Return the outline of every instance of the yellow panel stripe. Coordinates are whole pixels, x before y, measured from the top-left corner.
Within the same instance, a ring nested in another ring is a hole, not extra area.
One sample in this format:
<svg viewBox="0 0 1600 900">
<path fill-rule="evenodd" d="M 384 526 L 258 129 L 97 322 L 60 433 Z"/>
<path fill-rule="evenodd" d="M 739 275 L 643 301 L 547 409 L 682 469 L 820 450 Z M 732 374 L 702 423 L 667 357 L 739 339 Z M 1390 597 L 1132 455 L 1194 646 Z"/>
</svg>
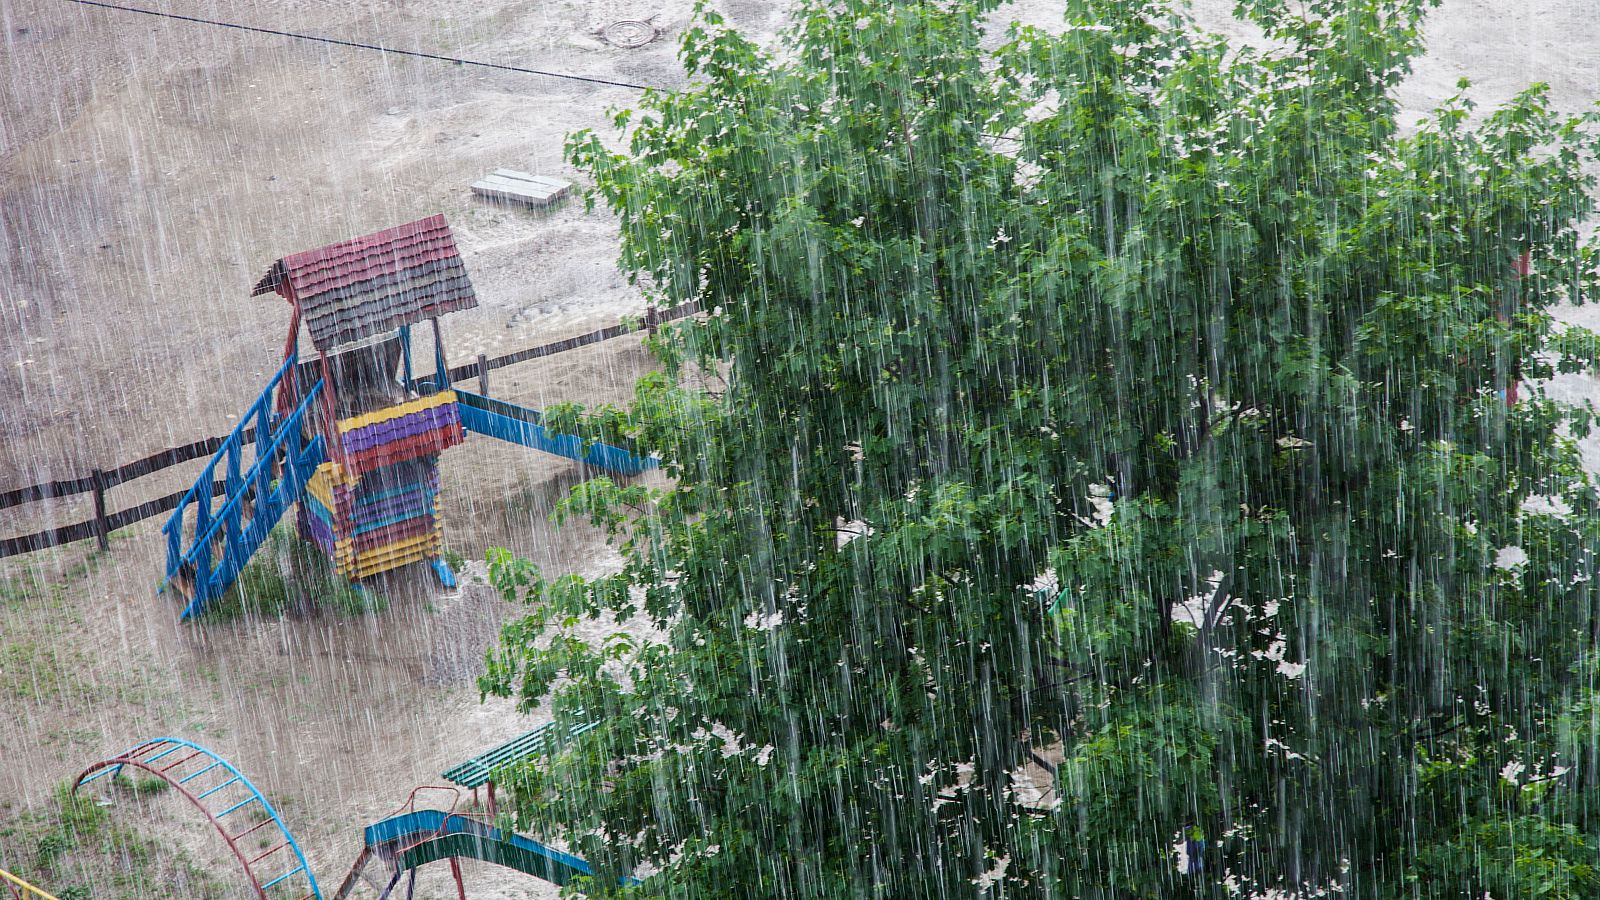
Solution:
<svg viewBox="0 0 1600 900">
<path fill-rule="evenodd" d="M 341 434 L 349 431 L 429 409 L 456 402 L 457 398 L 452 390 L 445 390 L 432 395 L 338 421 L 337 428 Z"/>
<path fill-rule="evenodd" d="M 399 558 L 366 568 L 339 573 L 342 577 L 354 581 L 368 578 L 384 572 L 425 561 L 432 557 L 428 554 L 419 554 L 413 557 Z"/>
<path fill-rule="evenodd" d="M 307 486 L 307 492 L 330 511 L 334 509 L 333 480 L 333 469 L 334 463 L 325 463 L 319 467 Z"/>
<path fill-rule="evenodd" d="M 442 534 L 438 529 L 426 534 L 422 534 L 373 548 L 364 549 L 358 552 L 353 550 L 348 545 L 335 547 L 333 559 L 340 562 L 347 562 L 353 559 L 360 560 L 369 559 L 390 552 L 397 552 L 402 549 L 424 542 L 442 540 Z"/>
<path fill-rule="evenodd" d="M 436 548 L 422 547 L 409 552 L 395 556 L 362 563 L 346 565 L 337 568 L 337 573 L 345 578 L 356 579 L 367 577 L 371 575 L 435 557 L 437 553 Z"/>
<path fill-rule="evenodd" d="M 390 554 L 402 552 L 442 540 L 442 529 L 436 528 L 430 532 L 399 540 L 373 548 L 353 553 L 347 544 L 336 547 L 334 560 L 343 562 L 354 559 L 358 564 Z"/>
<path fill-rule="evenodd" d="M 319 467 L 308 485 L 308 490 L 322 490 L 321 496 L 326 498 L 325 505 L 332 509 L 333 487 L 354 487 L 359 484 L 360 476 L 349 476 L 337 462 L 330 461 L 324 463 Z"/>
</svg>

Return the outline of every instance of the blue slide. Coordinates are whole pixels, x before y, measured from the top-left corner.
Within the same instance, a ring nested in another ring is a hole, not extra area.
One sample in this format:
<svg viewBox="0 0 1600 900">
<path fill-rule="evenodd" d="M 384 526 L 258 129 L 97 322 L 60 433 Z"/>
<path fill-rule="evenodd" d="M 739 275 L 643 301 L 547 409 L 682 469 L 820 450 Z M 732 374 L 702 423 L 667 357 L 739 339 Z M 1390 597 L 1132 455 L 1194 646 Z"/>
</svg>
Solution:
<svg viewBox="0 0 1600 900">
<path fill-rule="evenodd" d="M 626 476 L 637 475 L 658 465 L 658 461 L 651 457 L 638 455 L 624 448 L 601 443 L 591 444 L 586 452 L 582 439 L 572 435 L 551 434 L 544 426 L 538 411 L 453 388 L 456 392 L 462 425 L 466 430 L 578 461 L 609 472 Z"/>
<path fill-rule="evenodd" d="M 364 832 L 364 848 L 361 856 L 334 896 L 334 900 L 344 900 L 353 888 L 366 863 L 374 856 L 393 863 L 394 871 L 384 896 L 396 885 L 403 874 L 431 862 L 462 857 L 492 863 L 559 885 L 565 885 L 575 878 L 591 876 L 594 872 L 583 859 L 554 849 L 527 837 L 503 831 L 472 818 L 439 810 L 421 810 L 388 818 L 367 827 Z M 637 879 L 627 878 L 624 883 L 637 884 Z"/>
</svg>

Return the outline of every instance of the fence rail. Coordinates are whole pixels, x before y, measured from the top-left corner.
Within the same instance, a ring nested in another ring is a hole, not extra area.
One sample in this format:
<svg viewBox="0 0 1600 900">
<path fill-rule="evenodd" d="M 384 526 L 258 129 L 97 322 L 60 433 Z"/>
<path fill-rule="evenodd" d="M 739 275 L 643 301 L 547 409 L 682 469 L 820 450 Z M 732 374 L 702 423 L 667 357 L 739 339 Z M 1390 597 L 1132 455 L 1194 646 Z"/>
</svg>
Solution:
<svg viewBox="0 0 1600 900">
<path fill-rule="evenodd" d="M 110 514 L 106 513 L 105 492 L 111 488 L 174 466 L 212 456 L 228 438 L 212 437 L 161 451 L 109 470 L 93 470 L 89 475 L 69 480 L 47 482 L 0 493 L 0 510 L 30 503 L 90 493 L 94 495 L 95 519 L 17 537 L 0 539 L 0 559 L 96 537 L 105 549 L 110 532 L 174 509 L 189 491 L 181 491 Z M 487 372 L 643 331 L 653 334 L 659 325 L 696 314 L 699 305 L 693 302 L 662 310 L 650 306 L 638 323 L 626 321 L 586 334 L 488 359 L 480 355 L 475 362 L 447 370 L 451 383 L 477 377 L 486 389 Z M 250 427 L 241 434 L 241 443 L 254 443 L 256 428 Z M 223 493 L 227 486 L 222 482 L 214 483 L 214 495 Z"/>
</svg>

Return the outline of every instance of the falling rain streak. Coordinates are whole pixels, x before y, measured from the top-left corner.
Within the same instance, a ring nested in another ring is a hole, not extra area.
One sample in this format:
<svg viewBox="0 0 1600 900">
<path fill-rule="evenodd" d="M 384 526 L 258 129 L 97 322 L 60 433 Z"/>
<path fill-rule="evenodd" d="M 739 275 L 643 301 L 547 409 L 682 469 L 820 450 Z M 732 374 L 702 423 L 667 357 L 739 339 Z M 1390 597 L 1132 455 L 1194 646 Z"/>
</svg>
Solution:
<svg viewBox="0 0 1600 900">
<path fill-rule="evenodd" d="M 710 3 L 229 0 L 16 0 L 0 7 L 0 683 L 0 897 L 557 898 L 565 887 L 598 897 L 1592 897 L 1600 893 L 1600 495 L 1596 491 L 1593 183 L 1597 168 L 1600 21 L 1559 0 L 1198 0 L 1180 15 L 1145 0 L 726 0 Z"/>
</svg>

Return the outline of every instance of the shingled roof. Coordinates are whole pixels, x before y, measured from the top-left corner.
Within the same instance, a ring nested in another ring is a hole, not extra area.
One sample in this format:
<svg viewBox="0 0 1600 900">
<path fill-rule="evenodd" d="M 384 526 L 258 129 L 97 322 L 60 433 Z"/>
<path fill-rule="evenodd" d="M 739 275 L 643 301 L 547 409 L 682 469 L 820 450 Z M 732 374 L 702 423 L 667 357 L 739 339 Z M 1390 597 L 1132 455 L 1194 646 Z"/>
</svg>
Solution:
<svg viewBox="0 0 1600 900">
<path fill-rule="evenodd" d="M 324 350 L 444 314 L 477 306 L 477 299 L 443 214 L 278 259 L 251 292 L 253 297 L 274 291 L 297 304 L 315 347 Z"/>
</svg>

